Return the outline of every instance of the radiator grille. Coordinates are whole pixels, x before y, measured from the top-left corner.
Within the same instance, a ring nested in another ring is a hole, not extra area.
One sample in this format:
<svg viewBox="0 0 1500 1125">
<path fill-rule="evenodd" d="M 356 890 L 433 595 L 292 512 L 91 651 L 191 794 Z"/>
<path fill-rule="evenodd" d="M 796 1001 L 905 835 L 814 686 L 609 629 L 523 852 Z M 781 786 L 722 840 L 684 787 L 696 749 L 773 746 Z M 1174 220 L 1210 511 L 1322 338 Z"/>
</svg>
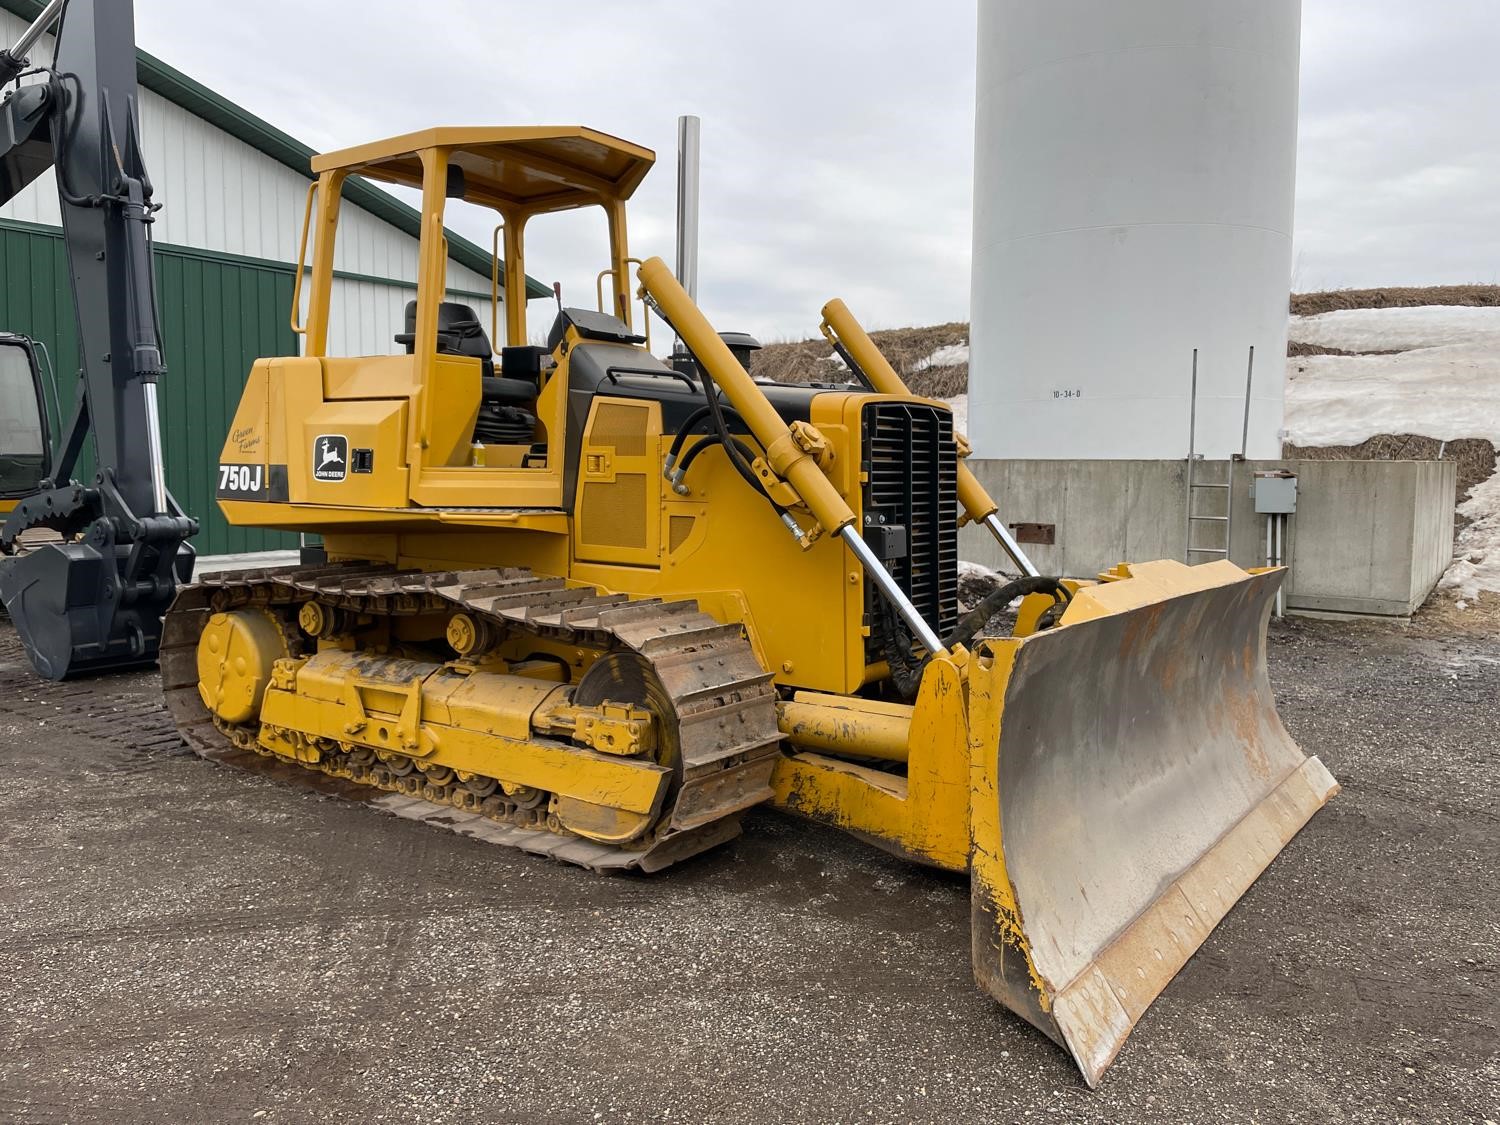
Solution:
<svg viewBox="0 0 1500 1125">
<path fill-rule="evenodd" d="M 887 568 L 924 617 L 943 636 L 956 627 L 958 615 L 958 552 L 957 451 L 953 436 L 951 412 L 937 407 L 911 402 L 875 401 L 864 407 L 862 420 L 864 436 L 863 469 L 866 479 L 863 495 L 864 519 L 884 517 L 884 523 L 907 528 L 907 556 L 886 561 Z M 877 601 L 880 595 L 872 583 L 865 582 L 865 620 L 871 631 L 866 644 L 867 664 L 884 660 L 883 635 Z"/>
</svg>

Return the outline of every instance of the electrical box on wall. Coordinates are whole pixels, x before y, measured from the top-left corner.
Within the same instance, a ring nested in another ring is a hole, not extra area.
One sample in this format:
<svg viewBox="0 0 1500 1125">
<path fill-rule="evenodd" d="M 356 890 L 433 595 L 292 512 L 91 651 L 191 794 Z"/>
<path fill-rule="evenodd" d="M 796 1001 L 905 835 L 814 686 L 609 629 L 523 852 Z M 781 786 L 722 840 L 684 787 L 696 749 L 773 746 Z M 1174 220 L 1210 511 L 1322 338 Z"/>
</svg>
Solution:
<svg viewBox="0 0 1500 1125">
<path fill-rule="evenodd" d="M 1255 512 L 1262 514 L 1291 514 L 1296 511 L 1297 489 L 1297 478 L 1295 474 L 1283 470 L 1271 472 L 1255 472 L 1251 490 Z"/>
</svg>

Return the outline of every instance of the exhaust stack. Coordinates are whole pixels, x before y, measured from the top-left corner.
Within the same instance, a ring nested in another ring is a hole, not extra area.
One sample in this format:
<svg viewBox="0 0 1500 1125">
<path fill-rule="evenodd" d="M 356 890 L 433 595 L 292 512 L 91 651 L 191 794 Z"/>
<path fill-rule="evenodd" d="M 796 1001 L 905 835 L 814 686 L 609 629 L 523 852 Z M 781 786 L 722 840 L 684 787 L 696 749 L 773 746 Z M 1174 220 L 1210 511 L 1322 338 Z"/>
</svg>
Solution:
<svg viewBox="0 0 1500 1125">
<path fill-rule="evenodd" d="M 699 206 L 699 158 L 700 118 L 694 115 L 682 115 L 678 120 L 677 210 L 676 217 L 676 277 L 693 301 L 697 301 Z"/>
</svg>

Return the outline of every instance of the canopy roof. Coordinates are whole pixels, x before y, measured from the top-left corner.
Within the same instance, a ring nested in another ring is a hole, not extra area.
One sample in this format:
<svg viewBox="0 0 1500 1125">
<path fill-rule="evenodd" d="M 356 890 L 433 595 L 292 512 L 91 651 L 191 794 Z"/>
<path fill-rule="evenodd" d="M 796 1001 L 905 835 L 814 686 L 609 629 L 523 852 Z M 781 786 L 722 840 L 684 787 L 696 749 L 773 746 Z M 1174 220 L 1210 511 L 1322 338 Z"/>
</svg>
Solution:
<svg viewBox="0 0 1500 1125">
<path fill-rule="evenodd" d="M 450 164 L 463 168 L 466 200 L 528 213 L 552 211 L 629 198 L 654 163 L 653 151 L 581 126 L 540 126 L 536 127 L 437 127 L 313 157 L 312 168 L 315 173 L 340 169 L 383 181 L 420 188 L 422 181 L 421 151 L 436 148 L 450 149 Z"/>
</svg>

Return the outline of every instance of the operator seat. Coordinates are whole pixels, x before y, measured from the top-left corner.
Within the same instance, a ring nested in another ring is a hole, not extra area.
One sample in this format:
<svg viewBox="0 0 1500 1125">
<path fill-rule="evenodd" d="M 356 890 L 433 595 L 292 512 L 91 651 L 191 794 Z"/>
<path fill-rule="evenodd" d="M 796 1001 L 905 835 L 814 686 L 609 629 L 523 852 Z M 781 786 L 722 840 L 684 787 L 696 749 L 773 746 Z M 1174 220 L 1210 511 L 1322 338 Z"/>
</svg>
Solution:
<svg viewBox="0 0 1500 1125">
<path fill-rule="evenodd" d="M 525 405 L 535 400 L 538 392 L 537 381 L 496 376 L 491 344 L 478 317 L 472 308 L 459 302 L 443 302 L 439 305 L 437 348 L 439 354 L 466 356 L 480 359 L 483 384 L 482 394 L 485 400 L 508 405 Z M 395 336 L 395 342 L 405 347 L 407 354 L 414 353 L 417 302 L 411 299 L 405 306 L 405 331 Z"/>
<path fill-rule="evenodd" d="M 476 314 L 469 306 L 456 302 L 442 302 L 439 307 L 437 349 L 438 354 L 466 356 L 479 359 L 481 366 L 481 399 L 472 441 L 487 445 L 532 445 L 537 421 L 532 406 L 539 393 L 540 372 L 535 363 L 528 365 L 521 356 L 511 363 L 511 353 L 535 351 L 539 349 L 505 348 L 506 369 L 523 373 L 527 378 L 496 377 L 490 342 Z M 411 300 L 405 306 L 405 331 L 395 336 L 395 341 L 406 348 L 407 355 L 414 352 L 417 301 Z"/>
</svg>

